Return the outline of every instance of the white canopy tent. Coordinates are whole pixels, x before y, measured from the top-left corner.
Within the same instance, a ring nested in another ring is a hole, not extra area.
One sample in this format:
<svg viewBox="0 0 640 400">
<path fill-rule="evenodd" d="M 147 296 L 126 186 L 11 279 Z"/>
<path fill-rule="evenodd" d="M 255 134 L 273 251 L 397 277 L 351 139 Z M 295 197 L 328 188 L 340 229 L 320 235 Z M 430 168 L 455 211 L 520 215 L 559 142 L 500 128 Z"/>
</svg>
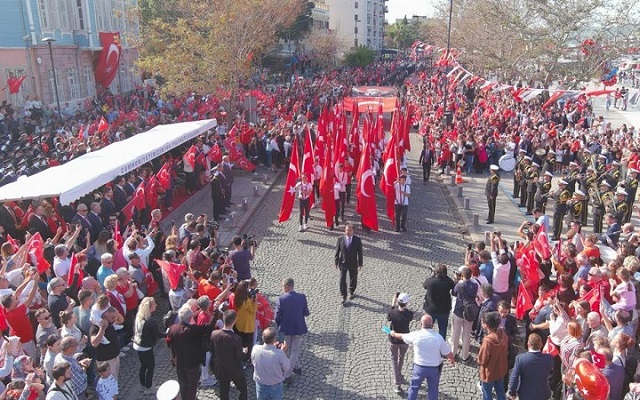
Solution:
<svg viewBox="0 0 640 400">
<path fill-rule="evenodd" d="M 41 172 L 6 185 L 0 188 L 0 201 L 31 199 L 51 197 L 59 197 L 60 204 L 66 205 L 97 188 L 169 151 L 187 141 L 217 126 L 215 119 L 197 121 L 158 126 L 146 132 L 141 133 L 123 141 L 117 142 L 99 150 L 84 155 L 65 164 L 49 168 Z"/>
</svg>

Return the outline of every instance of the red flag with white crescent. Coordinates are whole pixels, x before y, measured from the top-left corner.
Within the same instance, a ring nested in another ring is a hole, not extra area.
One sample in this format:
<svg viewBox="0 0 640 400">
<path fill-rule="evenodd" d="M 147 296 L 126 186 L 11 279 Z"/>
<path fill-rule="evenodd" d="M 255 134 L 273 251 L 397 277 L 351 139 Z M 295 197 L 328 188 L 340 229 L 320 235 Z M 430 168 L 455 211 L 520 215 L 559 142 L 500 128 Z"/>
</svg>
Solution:
<svg viewBox="0 0 640 400">
<path fill-rule="evenodd" d="M 516 307 L 515 312 L 516 310 L 516 317 L 520 320 L 522 320 L 527 312 L 533 308 L 533 304 L 529 294 L 522 281 L 520 284 L 518 291 Z"/>
<path fill-rule="evenodd" d="M 18 93 L 22 84 L 27 77 L 28 76 L 24 75 L 20 77 L 15 77 L 13 76 L 8 78 L 7 81 L 7 85 L 9 89 L 9 94 L 14 94 Z"/>
<path fill-rule="evenodd" d="M 371 135 L 369 134 L 365 143 L 365 147 L 360 159 L 360 164 L 358 170 L 357 182 L 358 184 L 356 192 L 357 198 L 357 204 L 358 212 L 362 218 L 362 225 L 375 231 L 378 231 L 378 222 L 376 201 L 375 188 L 375 174 L 372 167 L 371 150 L 369 143 Z"/>
<path fill-rule="evenodd" d="M 223 155 L 219 145 L 217 144 L 219 143 L 215 143 L 210 149 L 207 154 L 209 160 L 217 164 L 221 162 L 222 160 Z"/>
<path fill-rule="evenodd" d="M 191 169 L 195 168 L 196 158 L 196 157 L 198 150 L 195 146 L 196 145 L 192 145 L 188 150 L 183 157 L 183 161 L 190 165 Z"/>
<path fill-rule="evenodd" d="M 99 32 L 100 41 L 103 49 L 95 65 L 94 75 L 95 75 L 96 82 L 105 88 L 111 84 L 117 74 L 121 53 L 120 36 L 119 32 Z"/>
<path fill-rule="evenodd" d="M 36 266 L 39 273 L 44 273 L 50 266 L 49 262 L 44 258 L 44 245 L 43 240 L 39 232 L 37 232 L 31 237 L 27 243 L 27 251 L 31 258 L 32 263 Z"/>
<path fill-rule="evenodd" d="M 109 127 L 109 125 L 104 117 L 105 116 L 102 116 L 98 124 L 97 131 L 98 133 L 102 133 L 106 131 Z"/>
<path fill-rule="evenodd" d="M 67 285 L 70 287 L 73 281 L 73 277 L 76 272 L 76 270 L 79 275 L 78 282 L 81 283 L 84 278 L 84 273 L 82 269 L 80 267 L 75 253 L 74 252 L 71 256 L 71 263 L 68 276 L 67 279 Z"/>
<path fill-rule="evenodd" d="M 161 267 L 164 272 L 165 272 L 170 284 L 171 289 L 175 290 L 178 287 L 180 275 L 186 270 L 186 265 L 183 264 L 173 263 L 167 261 L 156 259 L 157 264 Z"/>
<path fill-rule="evenodd" d="M 302 173 L 306 175 L 310 183 L 313 181 L 313 174 L 314 170 L 313 166 L 314 162 L 314 154 L 313 150 L 311 133 L 309 128 L 307 124 L 303 150 L 302 169 Z M 310 202 L 310 206 L 313 205 L 315 200 L 313 191 L 312 190 L 309 198 Z"/>
<path fill-rule="evenodd" d="M 543 355 L 544 354 L 549 354 L 555 357 L 555 356 L 560 354 L 559 353 L 558 348 L 553 344 L 550 338 L 549 339 L 548 337 L 545 345 L 542 350 Z"/>
<path fill-rule="evenodd" d="M 146 199 L 145 191 L 146 189 L 146 185 L 144 181 L 142 181 L 138 186 L 135 191 L 133 195 L 133 200 L 135 201 L 135 205 L 136 209 L 140 210 L 144 210 L 145 209 L 147 204 Z"/>
<path fill-rule="evenodd" d="M 148 204 L 150 208 L 154 209 L 158 207 L 158 190 L 160 187 L 160 183 L 155 174 L 150 179 L 145 190 L 146 204 Z"/>
<path fill-rule="evenodd" d="M 335 200 L 334 195 L 334 187 L 335 179 L 333 157 L 331 141 L 327 140 L 325 147 L 325 162 L 320 183 L 320 189 L 322 200 L 322 209 L 324 210 L 326 226 L 329 227 L 333 226 L 333 220 L 336 214 Z"/>
<path fill-rule="evenodd" d="M 394 205 L 395 197 L 395 191 L 394 184 L 399 176 L 399 164 L 397 154 L 396 137 L 392 134 L 390 139 L 386 146 L 383 157 L 384 163 L 383 172 L 380 183 L 380 188 L 386 197 L 387 215 L 393 224 L 395 221 L 395 209 Z"/>
<path fill-rule="evenodd" d="M 293 143 L 291 159 L 286 181 L 285 189 L 283 195 L 283 199 L 279 215 L 279 222 L 281 223 L 288 220 L 291 214 L 295 200 L 296 195 L 296 191 L 295 187 L 300 175 L 299 170 L 299 160 L 297 136 Z"/>
<path fill-rule="evenodd" d="M 158 172 L 157 175 L 158 180 L 162 188 L 166 190 L 171 188 L 171 164 L 168 160 L 161 168 Z"/>
</svg>

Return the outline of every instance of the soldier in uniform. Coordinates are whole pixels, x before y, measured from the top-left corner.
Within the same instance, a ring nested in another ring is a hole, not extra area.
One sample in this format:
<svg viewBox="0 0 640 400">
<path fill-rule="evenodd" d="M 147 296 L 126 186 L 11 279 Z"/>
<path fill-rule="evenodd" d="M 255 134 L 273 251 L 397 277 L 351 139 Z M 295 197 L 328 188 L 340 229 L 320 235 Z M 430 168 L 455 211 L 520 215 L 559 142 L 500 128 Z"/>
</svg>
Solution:
<svg viewBox="0 0 640 400">
<path fill-rule="evenodd" d="M 593 215 L 593 225 L 594 233 L 602 233 L 603 221 L 603 215 L 607 212 L 606 207 L 606 203 L 612 200 L 610 189 L 610 187 L 607 181 L 603 180 L 599 186 L 599 195 L 592 195 Z"/>
<path fill-rule="evenodd" d="M 543 181 L 537 183 L 538 187 L 536 191 L 535 198 L 535 207 L 540 209 L 544 215 L 546 212 L 546 206 L 550 190 L 551 191 L 553 174 L 547 170 L 544 174 Z"/>
<path fill-rule="evenodd" d="M 560 180 L 558 183 L 558 189 L 550 196 L 555 200 L 555 204 L 553 218 L 553 235 L 552 240 L 559 240 L 562 232 L 563 222 L 564 217 L 567 212 L 567 202 L 571 197 L 571 195 L 567 189 L 568 182 L 564 180 Z"/>
<path fill-rule="evenodd" d="M 614 160 L 611 164 L 611 168 L 607 175 L 606 176 L 607 181 L 608 181 L 612 188 L 617 186 L 620 180 L 621 176 L 620 170 L 620 166 L 619 162 L 615 161 Z M 622 220 L 618 220 L 619 222 Z"/>
<path fill-rule="evenodd" d="M 499 169 L 497 165 L 492 164 L 490 167 L 490 175 L 488 178 L 485 188 L 485 195 L 487 198 L 488 206 L 489 210 L 488 211 L 487 224 L 493 224 L 494 222 L 495 212 L 497 199 L 498 187 L 500 181 L 500 177 L 498 173 Z"/>
<path fill-rule="evenodd" d="M 528 174 L 531 163 L 531 158 L 528 156 L 524 156 L 522 163 L 520 165 L 520 202 L 519 207 L 526 207 L 527 201 L 527 188 L 528 184 L 527 179 Z"/>
<path fill-rule="evenodd" d="M 627 216 L 630 214 L 630 210 L 626 202 L 626 198 L 628 194 L 623 188 L 619 188 L 616 192 L 616 197 L 614 214 L 617 221 L 626 221 Z"/>
<path fill-rule="evenodd" d="M 534 207 L 534 200 L 538 184 L 539 177 L 539 164 L 533 162 L 529 168 L 527 176 L 527 204 L 526 202 L 527 210 L 526 215 L 531 215 Z"/>
<path fill-rule="evenodd" d="M 606 174 L 607 174 L 606 163 L 606 156 L 599 154 L 597 159 L 597 163 L 595 167 L 596 169 L 596 173 L 598 181 L 600 181 L 605 178 Z"/>
<path fill-rule="evenodd" d="M 630 168 L 628 171 L 628 176 L 625 181 L 624 186 L 625 190 L 628 194 L 626 200 L 628 210 L 632 210 L 634 201 L 636 196 L 638 185 L 638 175 L 640 171 Z M 627 212 L 627 220 L 623 221 L 624 224 L 630 222 L 631 212 Z"/>
<path fill-rule="evenodd" d="M 580 221 L 582 226 L 586 226 L 587 220 L 588 200 L 586 197 L 585 193 L 580 190 L 576 190 L 573 195 L 572 199 L 568 203 L 570 207 L 570 211 L 571 215 L 573 221 Z"/>
<path fill-rule="evenodd" d="M 577 182 L 578 182 L 579 177 L 579 173 L 580 165 L 575 162 L 570 162 L 569 165 L 570 170 L 566 178 L 564 179 L 567 183 L 567 189 L 571 195 L 572 193 L 575 192 L 575 187 Z"/>
<path fill-rule="evenodd" d="M 590 167 L 586 169 L 586 174 L 580 180 L 580 190 L 585 193 L 588 193 L 590 189 L 595 189 L 597 184 L 597 177 L 594 168 Z"/>
<path fill-rule="evenodd" d="M 545 161 L 544 159 L 544 164 L 542 169 L 543 173 L 550 172 L 551 174 L 555 170 L 556 162 L 555 155 L 556 157 L 556 152 L 552 149 L 550 149 L 547 154 Z"/>
<path fill-rule="evenodd" d="M 526 150 L 520 148 L 516 163 L 516 165 L 514 170 L 513 181 L 514 184 L 512 198 L 519 198 L 520 190 L 521 171 L 521 166 L 523 162 L 525 154 L 526 154 Z"/>
</svg>

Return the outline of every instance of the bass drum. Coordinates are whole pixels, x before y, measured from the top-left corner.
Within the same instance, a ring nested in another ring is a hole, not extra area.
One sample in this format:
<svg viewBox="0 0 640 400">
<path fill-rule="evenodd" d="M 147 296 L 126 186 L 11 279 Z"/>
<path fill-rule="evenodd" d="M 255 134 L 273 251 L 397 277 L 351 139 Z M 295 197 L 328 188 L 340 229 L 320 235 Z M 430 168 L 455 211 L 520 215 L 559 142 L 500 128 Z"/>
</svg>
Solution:
<svg viewBox="0 0 640 400">
<path fill-rule="evenodd" d="M 504 171 L 508 172 L 513 171 L 516 165 L 516 159 L 510 154 L 504 154 L 499 160 L 498 164 L 500 168 Z"/>
</svg>

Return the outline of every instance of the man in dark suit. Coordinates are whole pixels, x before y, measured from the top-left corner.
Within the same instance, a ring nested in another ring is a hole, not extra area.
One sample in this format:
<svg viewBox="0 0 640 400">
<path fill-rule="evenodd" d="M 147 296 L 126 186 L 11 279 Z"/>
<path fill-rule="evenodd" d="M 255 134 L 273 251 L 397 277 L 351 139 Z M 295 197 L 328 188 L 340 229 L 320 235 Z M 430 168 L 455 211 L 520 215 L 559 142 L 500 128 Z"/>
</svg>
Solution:
<svg viewBox="0 0 640 400">
<path fill-rule="evenodd" d="M 128 200 L 128 195 L 125 189 L 125 178 L 121 176 L 115 180 L 113 187 L 113 200 L 115 207 L 118 212 L 127 204 Z"/>
<path fill-rule="evenodd" d="M 116 207 L 114 200 L 114 193 L 113 189 L 109 188 L 105 188 L 103 191 L 103 196 L 100 205 L 101 212 L 100 213 L 102 217 L 102 225 L 105 226 L 109 224 L 109 216 L 113 215 L 117 215 L 119 211 Z"/>
<path fill-rule="evenodd" d="M 431 168 L 434 160 L 434 153 L 431 149 L 428 141 L 425 141 L 424 146 L 419 159 L 419 164 L 421 164 L 423 169 L 423 183 L 425 183 L 429 180 Z"/>
<path fill-rule="evenodd" d="M 335 258 L 335 267 L 340 270 L 340 290 L 342 297 L 342 304 L 345 305 L 347 298 L 347 286 L 346 282 L 347 272 L 349 275 L 349 287 L 350 299 L 354 299 L 357 282 L 357 277 L 359 270 L 363 264 L 362 243 L 361 239 L 353 234 L 354 230 L 353 225 L 347 224 L 345 228 L 345 235 L 338 238 L 336 247 Z"/>
<path fill-rule="evenodd" d="M 518 355 L 515 360 L 515 364 L 510 376 L 508 390 L 509 397 L 513 398 L 517 395 L 520 400 L 532 400 L 547 399 L 551 397 L 551 391 L 548 382 L 548 378 L 554 363 L 552 355 L 541 353 L 542 345 L 542 340 L 538 334 L 532 332 L 528 339 L 528 352 Z"/>
<path fill-rule="evenodd" d="M 89 233 L 91 234 L 92 226 L 88 218 L 89 210 L 86 204 L 82 203 L 79 203 L 76 209 L 76 215 L 72 219 L 71 224 L 81 226 L 81 230 L 80 234 L 78 238 L 78 244 L 83 248 L 87 246 L 86 239 L 86 234 Z"/>
<path fill-rule="evenodd" d="M 229 156 L 225 155 L 222 159 L 223 169 L 224 174 L 227 180 L 228 185 L 227 187 L 228 191 L 227 200 L 227 205 L 231 205 L 232 185 L 233 187 L 234 179 Z"/>
<path fill-rule="evenodd" d="M 242 350 L 242 339 L 233 330 L 237 316 L 235 310 L 229 310 L 224 313 L 223 317 L 224 329 L 211 332 L 210 343 L 210 349 L 212 356 L 212 372 L 218 380 L 220 384 L 220 396 L 221 400 L 229 400 L 230 383 L 233 381 L 234 385 L 240 391 L 239 400 L 246 400 L 248 395 L 247 384 L 243 369 L 243 362 L 245 356 Z"/>
<path fill-rule="evenodd" d="M 128 199 L 132 197 L 134 192 L 137 188 L 136 181 L 136 175 L 133 173 L 129 173 L 127 176 L 125 185 L 124 186 L 124 190 L 127 195 Z"/>
<path fill-rule="evenodd" d="M 34 233 L 39 232 L 43 240 L 53 238 L 53 235 L 47 223 L 46 219 L 44 215 L 44 211 L 43 206 L 39 205 L 34 208 L 34 212 L 31 216 L 29 220 L 28 227 L 28 231 L 33 234 Z"/>
<path fill-rule="evenodd" d="M 275 321 L 279 328 L 279 331 L 285 335 L 284 339 L 288 349 L 290 364 L 290 369 L 284 373 L 285 383 L 290 383 L 292 374 L 301 374 L 301 369 L 299 365 L 299 357 L 301 352 L 302 336 L 308 332 L 305 317 L 310 315 L 308 307 L 306 295 L 295 291 L 293 278 L 288 278 L 283 281 L 283 288 L 286 293 L 279 297 L 277 304 Z"/>
<path fill-rule="evenodd" d="M 0 206 L 0 226 L 4 227 L 4 232 L 10 236 L 15 239 L 22 239 L 22 233 L 19 227 L 20 223 L 10 204 L 8 202 L 4 202 L 2 206 Z"/>
<path fill-rule="evenodd" d="M 179 384 L 180 384 L 180 392 L 182 400 L 195 400 L 198 387 L 198 382 L 201 372 L 201 366 L 205 361 L 205 352 L 203 351 L 202 340 L 211 334 L 215 326 L 216 319 L 212 318 L 210 323 L 205 325 L 191 325 L 190 322 L 193 314 L 190 308 L 182 307 L 178 312 L 178 317 L 180 322 L 171 326 L 167 334 L 167 343 L 171 350 L 172 357 L 172 361 L 175 366 Z"/>
<path fill-rule="evenodd" d="M 605 234 L 598 235 L 598 239 L 604 244 L 614 249 L 618 249 L 617 248 L 618 241 L 622 230 L 614 214 L 607 213 L 604 218 L 606 223 L 608 224 L 608 228 Z"/>
<path fill-rule="evenodd" d="M 102 216 L 101 203 L 96 202 L 92 202 L 90 207 L 90 211 L 87 216 L 89 222 L 91 227 L 89 233 L 90 231 L 90 238 L 92 243 L 96 241 L 100 233 L 104 228 Z"/>
</svg>

